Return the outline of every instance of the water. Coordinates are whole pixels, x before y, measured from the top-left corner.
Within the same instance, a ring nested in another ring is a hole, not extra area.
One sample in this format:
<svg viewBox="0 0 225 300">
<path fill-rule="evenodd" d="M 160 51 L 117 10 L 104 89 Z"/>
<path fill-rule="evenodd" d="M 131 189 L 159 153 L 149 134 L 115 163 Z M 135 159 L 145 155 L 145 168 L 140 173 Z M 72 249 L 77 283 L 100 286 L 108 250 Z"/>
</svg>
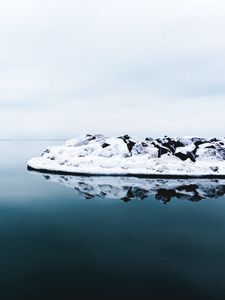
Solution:
<svg viewBox="0 0 225 300">
<path fill-rule="evenodd" d="M 6 300 L 11 299 L 127 299 L 225 299 L 225 197 L 219 192 L 201 200 L 175 196 L 166 204 L 156 199 L 154 193 L 143 197 L 131 197 L 130 202 L 120 198 L 109 199 L 107 194 L 99 198 L 94 194 L 87 198 L 82 191 L 70 188 L 47 179 L 42 175 L 34 174 L 26 170 L 26 160 L 38 154 L 47 145 L 61 143 L 45 141 L 22 142 L 2 141 L 0 145 L 1 160 L 0 165 L 1 188 L 0 205 L 0 299 Z M 83 182 L 88 182 L 88 178 L 82 178 Z"/>
</svg>

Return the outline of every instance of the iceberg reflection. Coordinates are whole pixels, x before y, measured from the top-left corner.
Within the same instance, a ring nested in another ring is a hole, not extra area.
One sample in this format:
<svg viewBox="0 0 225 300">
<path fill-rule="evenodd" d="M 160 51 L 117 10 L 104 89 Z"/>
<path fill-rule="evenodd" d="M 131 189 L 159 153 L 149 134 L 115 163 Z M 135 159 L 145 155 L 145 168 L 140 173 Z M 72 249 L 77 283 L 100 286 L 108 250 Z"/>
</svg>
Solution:
<svg viewBox="0 0 225 300">
<path fill-rule="evenodd" d="M 151 195 L 152 195 L 158 200 L 164 203 L 168 202 L 174 198 L 182 199 L 192 201 L 199 201 L 203 199 L 213 198 L 217 198 L 225 194 L 225 180 L 221 179 L 158 179 L 142 178 L 119 176 L 74 176 L 68 175 L 46 174 L 42 174 L 46 180 L 53 182 L 59 183 L 67 187 L 73 188 L 75 190 L 82 196 L 88 199 L 96 197 L 115 199 L 120 199 L 127 202 L 133 199 L 144 199 Z"/>
</svg>

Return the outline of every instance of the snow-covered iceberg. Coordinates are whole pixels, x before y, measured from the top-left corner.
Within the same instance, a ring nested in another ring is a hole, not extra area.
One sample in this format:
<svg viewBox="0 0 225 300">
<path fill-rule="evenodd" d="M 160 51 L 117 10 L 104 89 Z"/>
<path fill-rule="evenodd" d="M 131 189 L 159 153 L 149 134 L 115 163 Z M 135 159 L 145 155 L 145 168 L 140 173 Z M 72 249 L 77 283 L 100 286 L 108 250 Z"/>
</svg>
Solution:
<svg viewBox="0 0 225 300">
<path fill-rule="evenodd" d="M 102 135 L 88 135 L 67 141 L 63 146 L 54 146 L 46 148 L 43 152 L 40 157 L 33 158 L 28 161 L 28 168 L 44 172 L 75 174 L 106 175 L 128 175 L 156 177 L 225 177 L 225 138 L 210 138 L 210 139 L 194 137 L 174 138 L 167 137 L 155 139 L 151 138 L 147 138 L 143 140 L 134 140 L 127 135 L 109 138 Z"/>
<path fill-rule="evenodd" d="M 214 199 L 223 196 L 225 193 L 225 179 L 201 179 L 197 178 L 185 179 L 155 179 L 120 176 L 76 176 L 70 175 L 48 174 L 46 173 L 42 174 L 45 180 L 61 184 L 66 187 L 71 188 L 84 198 L 89 199 L 96 197 L 107 199 L 120 199 L 126 202 L 134 199 L 138 199 L 142 200 L 150 196 L 154 196 L 158 200 L 164 203 L 168 202 L 174 198 L 192 201 L 199 201 L 203 199 Z"/>
</svg>

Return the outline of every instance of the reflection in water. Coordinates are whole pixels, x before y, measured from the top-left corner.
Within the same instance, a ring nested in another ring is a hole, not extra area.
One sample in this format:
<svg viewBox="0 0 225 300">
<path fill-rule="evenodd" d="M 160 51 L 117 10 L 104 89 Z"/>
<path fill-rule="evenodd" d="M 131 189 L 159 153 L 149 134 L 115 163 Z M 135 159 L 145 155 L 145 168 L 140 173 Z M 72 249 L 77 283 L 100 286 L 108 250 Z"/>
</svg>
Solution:
<svg viewBox="0 0 225 300">
<path fill-rule="evenodd" d="M 74 189 L 87 199 L 90 199 L 94 197 L 108 198 L 113 199 L 120 199 L 127 202 L 133 199 L 144 199 L 151 195 L 154 195 L 156 199 L 164 203 L 168 202 L 173 198 L 183 199 L 191 201 L 197 201 L 209 198 L 216 198 L 225 195 L 225 180 L 221 179 L 155 179 L 131 177 L 95 176 L 75 176 L 51 174 L 42 174 L 46 180 L 59 183 Z"/>
<path fill-rule="evenodd" d="M 179 200 L 172 201 L 166 206 L 149 196 L 157 193 L 159 200 L 167 201 L 174 196 L 174 189 L 178 197 L 187 199 L 188 194 L 193 201 L 194 193 L 187 190 L 192 185 L 199 186 L 193 190 L 203 198 L 221 196 L 224 192 L 224 181 L 196 180 L 156 180 L 120 177 L 82 177 L 47 175 L 46 181 L 41 173 L 35 176 L 27 172 L 25 165 L 27 159 L 45 147 L 46 141 L 20 142 L 0 143 L 1 149 L 4 159 L 0 159 L 1 181 L 0 206 L 0 238 L 1 242 L 0 257 L 0 300 L 36 300 L 139 299 L 173 299 L 192 300 L 225 299 L 225 215 L 224 196 L 217 201 L 212 200 L 195 203 Z M 136 198 L 145 200 L 134 200 L 124 204 L 119 198 L 127 200 Z M 85 201 L 85 196 L 89 198 L 95 196 L 105 197 Z M 104 199 L 108 197 L 115 198 L 115 201 Z M 81 197 L 72 187 L 81 192 Z M 50 179 L 58 183 L 51 183 Z M 67 189 L 63 185 L 71 187 Z"/>
</svg>

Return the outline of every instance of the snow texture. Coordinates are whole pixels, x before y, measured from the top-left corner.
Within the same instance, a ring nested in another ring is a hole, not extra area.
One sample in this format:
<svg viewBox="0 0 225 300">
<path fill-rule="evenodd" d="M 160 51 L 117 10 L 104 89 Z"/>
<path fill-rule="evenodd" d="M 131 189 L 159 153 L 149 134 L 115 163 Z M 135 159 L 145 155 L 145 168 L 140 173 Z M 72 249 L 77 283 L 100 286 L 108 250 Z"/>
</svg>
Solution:
<svg viewBox="0 0 225 300">
<path fill-rule="evenodd" d="M 221 177 L 225 176 L 225 138 L 213 138 L 209 139 L 193 137 L 175 138 L 171 138 L 167 137 L 155 139 L 151 138 L 147 138 L 141 141 L 137 141 L 131 138 L 127 135 L 109 138 L 102 135 L 88 135 L 67 141 L 63 146 L 54 146 L 46 148 L 40 157 L 33 158 L 28 161 L 28 168 L 40 171 L 46 171 L 58 173 L 86 174 L 97 175 L 121 175 L 156 176 L 171 177 L 175 176 L 194 177 Z"/>
</svg>

